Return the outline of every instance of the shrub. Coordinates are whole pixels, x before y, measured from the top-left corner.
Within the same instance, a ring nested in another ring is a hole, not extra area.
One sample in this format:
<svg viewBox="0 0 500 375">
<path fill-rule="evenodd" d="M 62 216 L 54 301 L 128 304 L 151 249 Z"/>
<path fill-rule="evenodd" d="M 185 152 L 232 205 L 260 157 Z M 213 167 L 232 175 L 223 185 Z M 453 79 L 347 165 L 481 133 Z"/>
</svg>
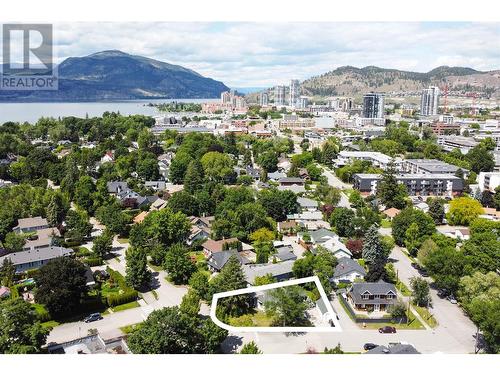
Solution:
<svg viewBox="0 0 500 375">
<path fill-rule="evenodd" d="M 103 259 L 100 257 L 87 257 L 89 258 L 85 258 L 84 263 L 91 267 L 104 265 L 103 264 Z"/>
<path fill-rule="evenodd" d="M 129 291 L 119 294 L 115 293 L 108 295 L 107 300 L 107 302 L 108 306 L 112 307 L 120 305 L 134 301 L 137 299 L 138 295 L 137 291 L 133 290 L 129 290 Z"/>
</svg>

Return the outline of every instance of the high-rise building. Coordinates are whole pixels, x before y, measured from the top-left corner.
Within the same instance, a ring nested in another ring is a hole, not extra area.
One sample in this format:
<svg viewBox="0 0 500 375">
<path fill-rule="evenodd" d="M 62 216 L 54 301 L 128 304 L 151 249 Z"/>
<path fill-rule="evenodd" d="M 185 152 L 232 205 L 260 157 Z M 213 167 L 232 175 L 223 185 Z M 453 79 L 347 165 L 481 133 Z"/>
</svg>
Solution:
<svg viewBox="0 0 500 375">
<path fill-rule="evenodd" d="M 228 104 L 232 102 L 232 97 L 231 92 L 227 91 L 221 93 L 221 103 L 224 104 Z"/>
<path fill-rule="evenodd" d="M 274 104 L 277 106 L 281 106 L 285 105 L 285 87 L 283 86 L 277 86 L 275 87 L 274 96 Z"/>
<path fill-rule="evenodd" d="M 309 101 L 308 97 L 304 96 L 300 96 L 296 102 L 296 107 L 300 109 L 304 109 L 308 107 Z"/>
<path fill-rule="evenodd" d="M 269 97 L 267 92 L 261 92 L 259 96 L 260 102 L 260 106 L 267 106 L 269 101 Z"/>
<path fill-rule="evenodd" d="M 292 106 L 296 106 L 298 100 L 300 96 L 300 84 L 299 80 L 294 79 L 290 81 L 289 92 L 289 105 Z"/>
<path fill-rule="evenodd" d="M 380 93 L 374 93 L 364 94 L 363 103 L 363 118 L 384 118 L 384 94 Z"/>
<path fill-rule="evenodd" d="M 432 116 L 438 114 L 439 98 L 439 87 L 432 86 L 426 89 L 423 89 L 421 97 L 421 110 L 420 112 L 422 116 Z"/>
</svg>

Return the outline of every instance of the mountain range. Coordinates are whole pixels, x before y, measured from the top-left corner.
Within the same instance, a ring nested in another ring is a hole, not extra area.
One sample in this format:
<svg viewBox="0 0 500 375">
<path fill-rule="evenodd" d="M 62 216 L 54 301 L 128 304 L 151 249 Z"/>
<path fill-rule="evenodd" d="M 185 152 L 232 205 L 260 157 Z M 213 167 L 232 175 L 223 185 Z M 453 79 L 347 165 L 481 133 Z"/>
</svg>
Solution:
<svg viewBox="0 0 500 375">
<path fill-rule="evenodd" d="M 57 102 L 149 99 L 172 98 L 215 98 L 220 96 L 221 92 L 229 90 L 223 83 L 203 76 L 196 72 L 178 65 L 174 65 L 144 57 L 132 55 L 116 50 L 109 50 L 96 53 L 83 57 L 69 57 L 58 66 L 59 88 L 53 91 L 0 91 L 0 101 L 53 101 Z"/>
<path fill-rule="evenodd" d="M 407 92 L 418 91 L 431 85 L 442 87 L 448 84 L 448 90 L 458 92 L 478 92 L 488 97 L 500 97 L 500 70 L 490 71 L 478 71 L 470 68 L 441 66 L 425 73 L 380 68 L 373 66 L 358 68 L 351 66 L 344 66 L 323 74 L 308 79 L 302 82 L 301 89 L 303 95 L 316 96 L 354 96 L 363 94 L 370 91 L 391 92 Z"/>
</svg>

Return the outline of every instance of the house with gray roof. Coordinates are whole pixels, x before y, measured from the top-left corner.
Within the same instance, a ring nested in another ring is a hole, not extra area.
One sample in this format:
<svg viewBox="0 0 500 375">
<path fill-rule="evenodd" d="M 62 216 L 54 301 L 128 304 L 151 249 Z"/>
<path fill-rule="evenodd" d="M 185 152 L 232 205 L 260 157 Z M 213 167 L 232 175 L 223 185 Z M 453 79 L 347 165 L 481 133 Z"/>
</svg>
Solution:
<svg viewBox="0 0 500 375">
<path fill-rule="evenodd" d="M 155 191 L 162 191 L 166 189 L 166 182 L 164 181 L 145 181 L 144 185 L 145 187 L 153 189 Z"/>
<path fill-rule="evenodd" d="M 33 269 L 39 268 L 50 261 L 57 258 L 65 256 L 69 256 L 73 254 L 73 250 L 67 248 L 56 246 L 51 246 L 47 248 L 37 249 L 32 249 L 18 252 L 10 253 L 1 257 L 0 258 L 0 265 L 7 259 L 11 261 L 16 268 L 16 273 L 21 273 Z"/>
<path fill-rule="evenodd" d="M 235 250 L 227 250 L 229 251 L 224 251 L 213 253 L 207 262 L 208 267 L 211 272 L 218 272 L 222 269 L 233 255 L 239 261 L 241 265 L 245 265 L 251 263 L 248 259 L 242 256 Z"/>
<path fill-rule="evenodd" d="M 292 269 L 294 262 L 290 260 L 276 263 L 262 264 L 258 264 L 246 265 L 242 267 L 246 280 L 249 285 L 253 285 L 256 277 L 260 277 L 264 276 L 268 274 L 272 275 L 278 282 L 287 280 L 291 278 L 293 274 Z"/>
<path fill-rule="evenodd" d="M 283 178 L 286 178 L 286 174 L 282 172 L 276 171 L 274 172 L 268 173 L 267 178 L 271 181 L 278 181 Z"/>
<path fill-rule="evenodd" d="M 343 257 L 339 259 L 332 278 L 329 278 L 331 282 L 339 283 L 340 282 L 344 283 L 348 282 L 351 283 L 358 279 L 363 279 L 366 275 L 366 270 L 355 260 L 347 257 Z"/>
<path fill-rule="evenodd" d="M 127 182 L 123 181 L 109 181 L 111 182 L 107 182 L 107 189 L 108 193 L 113 194 L 118 194 L 123 192 L 129 190 L 129 188 Z"/>
<path fill-rule="evenodd" d="M 297 202 L 302 210 L 303 211 L 316 211 L 318 208 L 318 202 L 315 200 L 303 197 L 298 197 L 297 200 Z"/>
<path fill-rule="evenodd" d="M 366 352 L 365 354 L 421 354 L 413 345 L 405 343 L 397 343 L 392 345 L 387 346 L 381 345 L 374 348 Z"/>
<path fill-rule="evenodd" d="M 28 218 L 23 218 L 18 220 L 18 225 L 13 228 L 13 231 L 17 233 L 25 233 L 34 232 L 40 229 L 44 229 L 49 228 L 48 220 L 39 216 L 36 217 Z"/>
<path fill-rule="evenodd" d="M 397 300 L 397 292 L 394 284 L 388 283 L 381 280 L 377 282 L 373 282 L 353 283 L 347 294 L 348 300 L 357 310 L 378 311 L 387 311 L 387 308 L 394 304 Z"/>
</svg>

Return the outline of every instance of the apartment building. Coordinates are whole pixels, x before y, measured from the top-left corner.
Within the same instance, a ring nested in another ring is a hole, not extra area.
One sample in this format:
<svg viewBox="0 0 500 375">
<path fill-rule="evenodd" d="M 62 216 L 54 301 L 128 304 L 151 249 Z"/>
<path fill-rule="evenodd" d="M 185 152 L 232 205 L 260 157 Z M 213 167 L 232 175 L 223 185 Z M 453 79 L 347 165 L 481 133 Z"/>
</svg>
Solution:
<svg viewBox="0 0 500 375">
<path fill-rule="evenodd" d="M 446 196 L 450 197 L 461 193 L 464 188 L 463 180 L 451 174 L 400 174 L 395 176 L 398 183 L 405 185 L 410 196 Z M 376 195 L 378 183 L 383 178 L 380 174 L 353 174 L 353 187 L 362 193 Z"/>
<path fill-rule="evenodd" d="M 365 160 L 371 162 L 374 167 L 377 167 L 385 170 L 388 166 L 390 162 L 395 160 L 389 156 L 379 152 L 359 151 L 340 151 L 335 162 L 336 167 L 341 167 L 350 163 L 355 160 Z"/>
<path fill-rule="evenodd" d="M 454 175 L 460 168 L 454 165 L 449 164 L 439 160 L 433 159 L 406 159 L 401 162 L 401 171 L 405 173 L 418 174 L 449 174 Z M 468 172 L 465 169 L 464 172 Z"/>
</svg>

